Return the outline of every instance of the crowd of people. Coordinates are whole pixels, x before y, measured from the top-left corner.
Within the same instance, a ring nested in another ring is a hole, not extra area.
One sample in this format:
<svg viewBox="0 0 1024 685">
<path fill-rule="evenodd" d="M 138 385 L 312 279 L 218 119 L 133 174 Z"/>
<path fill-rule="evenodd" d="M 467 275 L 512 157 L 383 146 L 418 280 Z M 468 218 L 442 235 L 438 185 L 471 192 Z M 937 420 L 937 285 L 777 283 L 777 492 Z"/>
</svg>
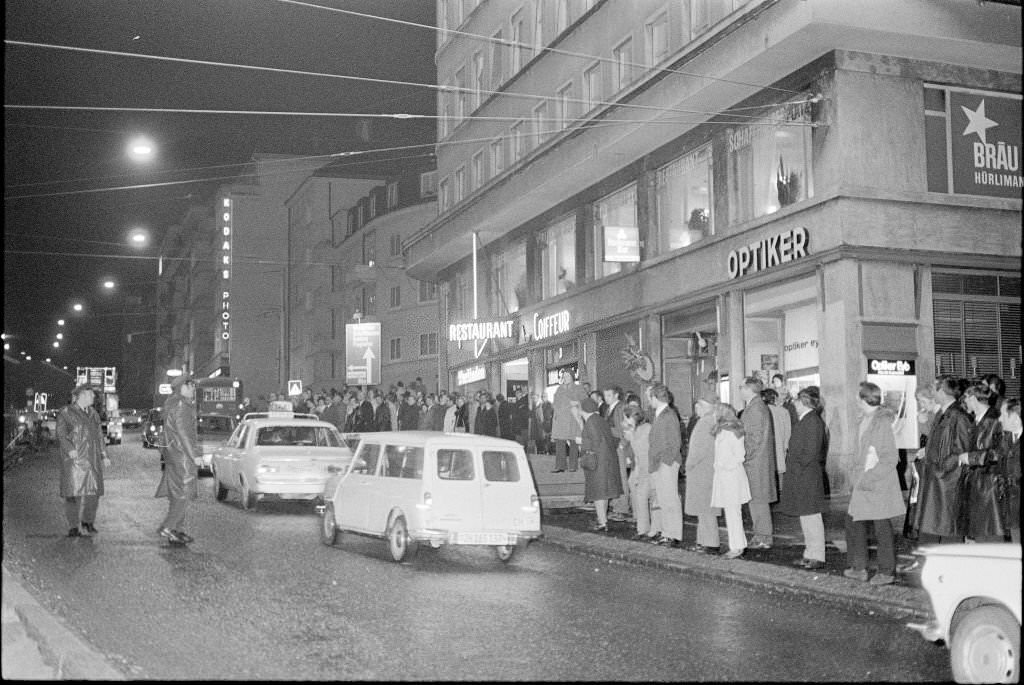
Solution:
<svg viewBox="0 0 1024 685">
<path fill-rule="evenodd" d="M 715 555 L 720 551 L 718 516 L 725 514 L 728 544 L 725 557 L 740 559 L 748 548 L 767 550 L 773 546 L 773 514 L 799 518 L 805 551 L 796 564 L 810 571 L 825 568 L 825 514 L 828 510 L 826 463 L 830 440 L 819 387 L 809 385 L 792 396 L 781 373 L 773 377 L 768 388 L 758 376 L 745 378 L 740 391 L 744 406 L 739 413 L 710 390 L 695 400 L 691 417 L 684 421 L 666 385 L 646 386 L 645 400 L 618 387 L 592 389 L 564 369 L 552 400 L 516 387 L 513 398 L 487 393 L 428 392 L 420 377 L 407 386 L 400 382 L 387 389 L 346 388 L 317 393 L 308 390 L 293 401 L 296 410 L 315 414 L 347 433 L 398 430 L 433 430 L 482 434 L 516 440 L 529 452 L 555 455 L 553 472 L 584 470 L 586 501 L 595 504 L 595 531 L 608 531 L 608 520 L 636 522 L 635 539 L 680 549 L 683 514 L 697 517 L 697 539 L 691 550 Z M 904 475 L 910 494 L 905 500 L 899 472 L 900 457 L 893 431 L 895 419 L 877 385 L 865 381 L 851 399 L 860 413 L 855 450 L 845 473 L 852 492 L 845 521 L 849 565 L 844 575 L 877 585 L 895 582 L 897 534 L 922 543 L 1013 540 L 1019 544 L 1020 458 L 1020 399 L 1006 398 L 1003 380 L 993 374 L 973 381 L 944 376 L 917 391 L 922 448 L 908 456 Z M 878 547 L 878 573 L 868 576 L 868 539 L 872 531 Z M 743 528 L 742 507 L 746 505 L 753 528 L 749 540 Z M 679 477 L 685 478 L 685 497 L 680 498 Z M 893 522 L 905 517 L 903 532 Z"/>
</svg>

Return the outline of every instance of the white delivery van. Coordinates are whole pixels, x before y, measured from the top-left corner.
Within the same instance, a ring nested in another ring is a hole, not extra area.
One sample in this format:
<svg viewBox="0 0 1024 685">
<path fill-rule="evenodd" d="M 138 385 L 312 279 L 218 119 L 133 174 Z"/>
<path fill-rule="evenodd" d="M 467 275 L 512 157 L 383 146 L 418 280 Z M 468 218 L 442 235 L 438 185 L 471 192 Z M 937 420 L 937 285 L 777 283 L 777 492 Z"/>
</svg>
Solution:
<svg viewBox="0 0 1024 685">
<path fill-rule="evenodd" d="M 321 540 L 328 545 L 336 545 L 344 531 L 385 538 L 391 558 L 400 562 L 412 556 L 421 542 L 436 548 L 446 544 L 493 546 L 500 560 L 508 562 L 519 547 L 540 536 L 540 503 L 525 452 L 516 442 L 479 435 L 422 431 L 362 433 L 359 447 L 347 472 L 326 495 L 321 528 Z"/>
</svg>

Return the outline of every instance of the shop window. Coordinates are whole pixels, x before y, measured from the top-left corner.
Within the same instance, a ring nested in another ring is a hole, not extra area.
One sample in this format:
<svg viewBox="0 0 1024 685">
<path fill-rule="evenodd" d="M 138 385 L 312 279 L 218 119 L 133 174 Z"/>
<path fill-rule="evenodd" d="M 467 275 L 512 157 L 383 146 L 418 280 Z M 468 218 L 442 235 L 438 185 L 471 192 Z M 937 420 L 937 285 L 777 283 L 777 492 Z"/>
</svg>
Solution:
<svg viewBox="0 0 1024 685">
<path fill-rule="evenodd" d="M 731 130 L 728 136 L 730 222 L 741 222 L 773 213 L 784 207 L 812 196 L 810 104 L 805 102 L 778 107 L 772 115 L 751 125 Z"/>
<path fill-rule="evenodd" d="M 936 272 L 932 275 L 933 289 L 933 318 L 936 373 L 971 378 L 990 373 L 997 373 L 1005 380 L 1007 395 L 1019 397 L 1021 372 L 1020 277 L 992 273 Z"/>
<path fill-rule="evenodd" d="M 714 233 L 713 214 L 712 154 L 710 145 L 706 145 L 674 161 L 658 170 L 656 178 L 656 195 L 659 251 L 663 253 L 688 246 Z"/>
<path fill-rule="evenodd" d="M 540 260 L 542 271 L 542 294 L 544 298 L 554 297 L 575 287 L 576 277 L 576 216 L 570 216 L 545 230 L 542 235 L 540 245 Z"/>
<path fill-rule="evenodd" d="M 661 352 L 664 382 L 676 397 L 676 406 L 683 415 L 692 415 L 693 401 L 709 390 L 718 392 L 724 403 L 729 401 L 728 377 L 717 366 L 725 361 L 718 357 L 718 309 L 713 303 L 666 314 L 662 319 Z"/>
<path fill-rule="evenodd" d="M 776 372 L 783 374 L 792 393 L 809 385 L 820 385 L 818 314 L 816 282 L 813 277 L 789 282 L 770 288 L 744 293 L 744 339 L 745 353 L 743 371 L 745 375 L 758 376 L 767 386 Z"/>
<path fill-rule="evenodd" d="M 493 255 L 491 269 L 495 280 L 491 292 L 492 296 L 490 310 L 494 314 L 499 315 L 508 314 L 518 311 L 526 304 L 526 241 L 517 241 L 501 252 Z"/>
<path fill-rule="evenodd" d="M 622 263 L 604 261 L 605 232 L 610 230 L 614 231 L 618 228 L 637 228 L 637 187 L 634 183 L 598 201 L 594 206 L 595 218 L 593 232 L 593 271 L 595 280 L 615 274 L 622 270 Z"/>
</svg>

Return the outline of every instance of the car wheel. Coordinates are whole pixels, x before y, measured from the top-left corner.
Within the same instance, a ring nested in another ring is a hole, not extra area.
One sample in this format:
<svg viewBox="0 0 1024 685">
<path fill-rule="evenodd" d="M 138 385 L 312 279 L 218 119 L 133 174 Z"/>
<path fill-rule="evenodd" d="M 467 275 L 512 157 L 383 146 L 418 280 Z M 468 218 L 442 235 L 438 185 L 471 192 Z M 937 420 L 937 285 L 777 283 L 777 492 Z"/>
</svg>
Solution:
<svg viewBox="0 0 1024 685">
<path fill-rule="evenodd" d="M 955 681 L 961 683 L 1009 683 L 1018 681 L 1020 669 L 1020 627 L 1013 616 L 1001 607 L 986 605 L 972 610 L 960 620 L 951 639 L 951 665 Z"/>
<path fill-rule="evenodd" d="M 251 491 L 244 479 L 243 479 L 240 486 L 241 506 L 244 510 L 250 510 L 255 507 L 257 499 L 257 495 Z"/>
<path fill-rule="evenodd" d="M 499 545 L 495 546 L 496 557 L 503 563 L 509 563 L 514 557 L 517 550 L 517 545 L 513 544 L 508 545 Z"/>
<path fill-rule="evenodd" d="M 333 504 L 328 503 L 325 507 L 321 520 L 320 533 L 322 543 L 328 546 L 332 546 L 340 541 L 341 533 L 337 527 L 336 522 Z"/>
<path fill-rule="evenodd" d="M 392 559 L 396 562 L 401 562 L 408 559 L 415 554 L 417 548 L 417 544 L 409 538 L 405 517 L 400 515 L 393 519 L 386 533 L 387 537 L 388 550 Z"/>
<path fill-rule="evenodd" d="M 213 478 L 213 484 L 216 501 L 225 501 L 228 492 L 227 488 L 223 486 L 216 474 L 216 472 L 211 470 L 211 474 Z"/>
</svg>

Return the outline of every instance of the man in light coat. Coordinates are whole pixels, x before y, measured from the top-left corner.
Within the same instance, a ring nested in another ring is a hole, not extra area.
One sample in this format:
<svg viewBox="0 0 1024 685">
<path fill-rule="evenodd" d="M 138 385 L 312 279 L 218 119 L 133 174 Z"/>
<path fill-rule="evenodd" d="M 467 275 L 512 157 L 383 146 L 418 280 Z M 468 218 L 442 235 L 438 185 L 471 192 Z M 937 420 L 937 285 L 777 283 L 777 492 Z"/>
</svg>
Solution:
<svg viewBox="0 0 1024 685">
<path fill-rule="evenodd" d="M 763 389 L 763 383 L 757 377 L 746 377 L 739 393 L 747 404 L 740 417 L 744 429 L 745 457 L 744 467 L 747 473 L 751 498 L 748 504 L 753 526 L 753 536 L 749 547 L 753 549 L 771 549 L 773 542 L 773 527 L 770 508 L 770 504 L 777 500 L 775 465 L 775 441 L 771 415 L 760 395 Z"/>
<path fill-rule="evenodd" d="M 109 462 L 104 446 L 99 416 L 92 406 L 95 394 L 92 386 L 86 383 L 76 387 L 72 393 L 72 402 L 57 414 L 56 432 L 62 459 L 61 467 L 60 490 L 61 497 L 65 499 L 65 512 L 69 526 L 68 537 L 91 536 L 97 533 L 94 523 L 100 498 L 104 493 L 103 466 Z"/>
<path fill-rule="evenodd" d="M 196 415 L 194 406 L 195 382 L 191 376 L 181 375 L 172 380 L 172 394 L 165 403 L 163 412 L 164 420 L 163 438 L 166 444 L 161 449 L 165 465 L 164 471 L 155 496 L 169 498 L 168 513 L 157 533 L 172 544 L 188 544 L 194 539 L 182 530 L 189 501 L 197 498 L 198 466 L 202 459 L 198 441 Z"/>
<path fill-rule="evenodd" d="M 775 453 L 776 471 L 778 478 L 778 486 L 781 490 L 786 469 L 786 456 L 792 432 L 792 415 L 787 408 L 778 403 L 778 394 L 773 388 L 766 388 L 761 392 L 762 399 L 769 410 L 771 414 L 775 440 Z"/>
</svg>

